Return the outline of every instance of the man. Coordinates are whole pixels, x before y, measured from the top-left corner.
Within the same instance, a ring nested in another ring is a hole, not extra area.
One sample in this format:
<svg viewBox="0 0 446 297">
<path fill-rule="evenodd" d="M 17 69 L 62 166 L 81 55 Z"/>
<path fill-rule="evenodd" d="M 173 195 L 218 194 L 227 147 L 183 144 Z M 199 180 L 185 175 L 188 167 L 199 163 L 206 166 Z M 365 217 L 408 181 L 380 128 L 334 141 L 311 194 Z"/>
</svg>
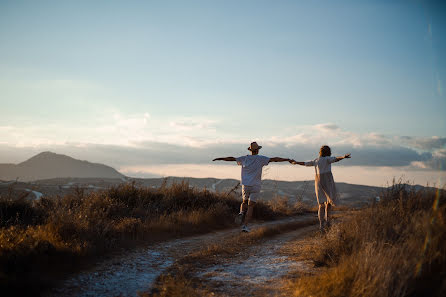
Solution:
<svg viewBox="0 0 446 297">
<path fill-rule="evenodd" d="M 231 157 L 217 158 L 212 161 L 222 160 L 223 161 L 236 161 L 238 165 L 242 165 L 241 176 L 242 192 L 243 200 L 240 208 L 240 212 L 237 221 L 241 224 L 243 224 L 242 229 L 243 232 L 249 232 L 249 228 L 247 226 L 251 219 L 254 207 L 260 194 L 261 184 L 262 168 L 272 162 L 286 162 L 291 159 L 280 158 L 280 157 L 269 158 L 265 156 L 259 155 L 259 150 L 263 147 L 252 141 L 248 150 L 251 151 L 251 155 L 242 156 L 237 158 Z"/>
</svg>

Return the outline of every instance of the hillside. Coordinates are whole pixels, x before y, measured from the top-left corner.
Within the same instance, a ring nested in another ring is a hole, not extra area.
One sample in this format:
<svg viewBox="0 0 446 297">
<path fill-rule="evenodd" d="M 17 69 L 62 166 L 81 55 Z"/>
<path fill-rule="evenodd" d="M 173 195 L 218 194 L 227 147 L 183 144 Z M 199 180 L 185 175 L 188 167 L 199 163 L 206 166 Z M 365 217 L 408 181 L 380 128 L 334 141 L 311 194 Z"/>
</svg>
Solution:
<svg viewBox="0 0 446 297">
<path fill-rule="evenodd" d="M 27 183 L 25 182 L 14 183 L 8 182 L 0 182 L 0 195 L 7 195 L 12 189 L 20 195 L 33 192 L 40 193 L 45 196 L 63 196 L 81 188 L 88 192 L 108 188 L 122 183 L 133 182 L 139 187 L 160 188 L 165 182 L 167 186 L 184 181 L 188 182 L 189 186 L 199 189 L 206 189 L 211 192 L 222 193 L 226 193 L 233 192 L 237 197 L 241 197 L 241 188 L 238 180 L 232 179 L 200 178 L 170 177 L 165 178 L 154 178 L 148 179 L 126 178 L 55 178 L 39 180 Z M 315 205 L 316 201 L 314 190 L 314 181 L 296 181 L 292 182 L 286 181 L 264 180 L 260 200 L 264 201 L 268 201 L 277 197 L 286 197 L 291 204 L 300 201 L 310 205 Z M 341 198 L 341 205 L 359 207 L 363 206 L 380 195 L 384 188 L 342 183 L 337 183 L 337 187 Z M 35 196 L 30 195 L 29 199 Z"/>
<path fill-rule="evenodd" d="M 18 178 L 21 181 L 30 181 L 55 178 L 65 178 L 69 177 L 74 178 L 122 178 L 126 177 L 112 167 L 101 164 L 78 160 L 65 155 L 48 152 L 43 152 L 19 164 L 0 164 L 0 180 L 14 180 Z"/>
<path fill-rule="evenodd" d="M 9 182 L 0 182 L 0 194 L 5 195 L 13 190 L 20 196 L 28 194 L 30 198 L 43 196 L 62 196 L 71 192 L 78 187 L 91 191 L 108 188 L 121 183 L 133 181 L 139 186 L 158 188 L 165 182 L 169 186 L 175 183 L 179 183 L 184 180 L 188 182 L 189 186 L 200 189 L 205 188 L 212 192 L 226 193 L 233 192 L 240 197 L 242 192 L 238 180 L 232 179 L 200 178 L 175 177 L 161 178 L 130 178 L 126 177 L 113 168 L 105 165 L 78 160 L 65 155 L 48 152 L 43 152 L 19 164 L 0 164 L 0 181 L 12 181 L 18 179 L 19 183 L 15 183 L 12 187 Z M 314 188 L 314 181 L 281 181 L 268 179 L 263 181 L 261 200 L 268 201 L 277 197 L 287 198 L 291 204 L 300 201 L 312 205 L 316 203 Z M 383 187 L 376 187 L 343 183 L 338 182 L 337 186 L 341 200 L 341 205 L 359 207 L 363 206 L 382 194 Z"/>
<path fill-rule="evenodd" d="M 307 203 L 311 205 L 316 203 L 316 199 L 314 191 L 314 181 L 282 181 L 266 179 L 262 181 L 261 200 L 268 201 L 278 196 L 288 198 L 291 204 L 299 200 Z M 363 206 L 380 195 L 384 188 L 371 186 L 342 183 L 336 183 L 337 188 L 343 205 L 359 207 Z M 227 193 L 231 191 L 235 191 L 239 197 L 241 194 L 241 187 L 234 188 L 239 184 L 239 180 L 231 179 L 200 178 L 167 177 L 167 185 L 180 182 L 184 179 L 188 181 L 190 186 L 198 188 L 205 188 L 212 192 L 222 192 Z M 164 179 L 160 178 L 155 178 L 151 179 L 133 179 L 137 184 L 149 187 L 158 187 L 163 183 Z"/>
</svg>

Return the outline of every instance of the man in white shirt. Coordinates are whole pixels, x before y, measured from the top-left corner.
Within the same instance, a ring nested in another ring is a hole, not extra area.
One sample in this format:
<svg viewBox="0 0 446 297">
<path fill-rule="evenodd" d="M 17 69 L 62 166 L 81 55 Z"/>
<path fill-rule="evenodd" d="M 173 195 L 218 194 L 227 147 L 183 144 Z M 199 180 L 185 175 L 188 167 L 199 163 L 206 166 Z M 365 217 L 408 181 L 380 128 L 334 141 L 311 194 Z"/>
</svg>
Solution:
<svg viewBox="0 0 446 297">
<path fill-rule="evenodd" d="M 271 158 L 257 154 L 262 147 L 255 142 L 252 142 L 248 150 L 251 151 L 251 155 L 242 156 L 237 158 L 231 157 L 217 158 L 212 161 L 222 160 L 223 161 L 236 161 L 238 165 L 242 165 L 241 176 L 242 192 L 243 200 L 240 208 L 240 212 L 238 218 L 238 223 L 243 224 L 242 231 L 249 232 L 247 225 L 252 217 L 253 209 L 260 194 L 261 184 L 262 168 L 272 162 L 286 162 L 291 159 L 287 159 L 278 157 Z"/>
</svg>

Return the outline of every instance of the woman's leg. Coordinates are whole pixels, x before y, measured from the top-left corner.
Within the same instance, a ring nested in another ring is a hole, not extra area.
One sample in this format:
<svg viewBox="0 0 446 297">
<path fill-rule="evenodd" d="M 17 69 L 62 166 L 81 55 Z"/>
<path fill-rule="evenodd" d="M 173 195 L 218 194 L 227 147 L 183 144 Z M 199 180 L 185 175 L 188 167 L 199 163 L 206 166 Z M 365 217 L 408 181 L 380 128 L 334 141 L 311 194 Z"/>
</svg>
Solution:
<svg viewBox="0 0 446 297">
<path fill-rule="evenodd" d="M 331 204 L 329 202 L 325 202 L 325 221 L 328 227 L 330 225 L 329 216 L 329 212 L 331 209 Z"/>
<path fill-rule="evenodd" d="M 320 228 L 322 231 L 323 225 L 322 216 L 321 211 L 324 210 L 323 203 L 318 203 L 318 216 L 320 224 Z"/>
</svg>

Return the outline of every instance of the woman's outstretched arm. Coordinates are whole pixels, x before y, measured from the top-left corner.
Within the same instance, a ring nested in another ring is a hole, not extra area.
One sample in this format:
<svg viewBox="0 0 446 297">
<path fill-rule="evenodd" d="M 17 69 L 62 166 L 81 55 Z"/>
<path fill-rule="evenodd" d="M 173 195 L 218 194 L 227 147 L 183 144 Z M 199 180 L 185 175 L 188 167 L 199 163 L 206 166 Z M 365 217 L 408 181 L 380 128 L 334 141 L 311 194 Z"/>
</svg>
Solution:
<svg viewBox="0 0 446 297">
<path fill-rule="evenodd" d="M 336 157 L 336 160 L 333 162 L 337 162 L 339 161 L 347 158 L 351 158 L 351 154 L 350 153 L 348 154 L 343 155 L 345 156 Z"/>
<path fill-rule="evenodd" d="M 216 158 L 211 161 L 236 161 L 236 158 L 232 157 L 223 157 L 221 158 Z"/>
<path fill-rule="evenodd" d="M 300 165 L 305 166 L 305 162 L 296 161 L 292 159 L 293 160 L 289 160 L 290 163 L 294 165 Z"/>
</svg>

